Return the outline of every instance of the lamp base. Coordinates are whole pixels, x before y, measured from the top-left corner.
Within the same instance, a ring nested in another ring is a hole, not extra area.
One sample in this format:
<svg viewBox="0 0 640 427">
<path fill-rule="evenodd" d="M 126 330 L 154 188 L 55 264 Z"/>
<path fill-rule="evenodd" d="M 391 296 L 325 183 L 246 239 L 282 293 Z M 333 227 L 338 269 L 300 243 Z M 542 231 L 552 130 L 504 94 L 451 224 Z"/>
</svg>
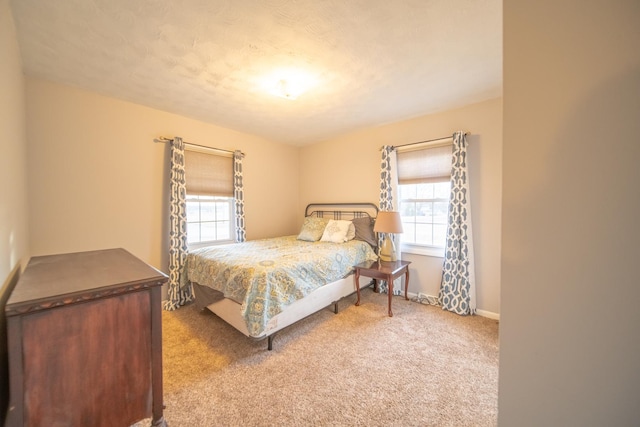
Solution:
<svg viewBox="0 0 640 427">
<path fill-rule="evenodd" d="M 397 261 L 397 257 L 396 250 L 394 243 L 389 234 L 387 234 L 384 239 L 381 248 L 380 246 L 379 256 L 380 260 L 386 262 L 392 262 Z"/>
</svg>

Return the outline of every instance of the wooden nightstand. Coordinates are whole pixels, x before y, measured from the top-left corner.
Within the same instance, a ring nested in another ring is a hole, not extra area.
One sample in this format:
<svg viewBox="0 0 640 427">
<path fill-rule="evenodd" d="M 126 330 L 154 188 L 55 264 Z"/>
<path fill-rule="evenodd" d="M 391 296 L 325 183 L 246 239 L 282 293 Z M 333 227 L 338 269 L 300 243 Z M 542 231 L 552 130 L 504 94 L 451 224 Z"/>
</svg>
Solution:
<svg viewBox="0 0 640 427">
<path fill-rule="evenodd" d="M 355 283 L 357 294 L 357 299 L 356 306 L 360 305 L 360 292 L 359 279 L 360 275 L 376 279 L 386 280 L 388 284 L 388 313 L 389 317 L 393 316 L 391 307 L 393 292 L 393 281 L 405 273 L 405 299 L 408 300 L 407 294 L 409 281 L 409 271 L 408 267 L 411 262 L 399 260 L 394 262 L 376 261 L 368 261 L 354 266 L 355 270 Z"/>
</svg>

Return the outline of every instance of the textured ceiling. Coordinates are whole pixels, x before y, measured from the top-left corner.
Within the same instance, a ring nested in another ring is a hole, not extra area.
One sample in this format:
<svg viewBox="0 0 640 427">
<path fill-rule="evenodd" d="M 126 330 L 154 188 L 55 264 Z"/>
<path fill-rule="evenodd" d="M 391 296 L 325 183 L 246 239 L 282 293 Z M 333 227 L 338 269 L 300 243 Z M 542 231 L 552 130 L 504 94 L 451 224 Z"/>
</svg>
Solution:
<svg viewBox="0 0 640 427">
<path fill-rule="evenodd" d="M 500 96 L 502 92 L 502 2 L 498 0 L 63 0 L 11 0 L 26 74 L 67 84 L 296 146 L 310 144 L 359 129 L 440 111 Z M 282 69 L 297 69 L 315 78 L 316 85 L 294 101 L 277 97 L 263 90 L 263 79 Z"/>
</svg>

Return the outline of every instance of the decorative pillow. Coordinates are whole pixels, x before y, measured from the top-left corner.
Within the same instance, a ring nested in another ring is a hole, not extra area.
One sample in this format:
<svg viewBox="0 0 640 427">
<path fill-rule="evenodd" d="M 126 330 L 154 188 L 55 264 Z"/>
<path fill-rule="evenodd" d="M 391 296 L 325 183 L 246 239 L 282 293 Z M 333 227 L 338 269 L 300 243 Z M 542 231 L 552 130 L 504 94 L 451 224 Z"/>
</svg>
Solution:
<svg viewBox="0 0 640 427">
<path fill-rule="evenodd" d="M 305 217 L 301 230 L 297 238 L 298 240 L 309 241 L 314 242 L 319 240 L 322 236 L 329 219 L 320 217 Z"/>
<path fill-rule="evenodd" d="M 352 222 L 355 228 L 355 239 L 364 241 L 370 244 L 373 248 L 377 247 L 377 241 L 375 232 L 373 231 L 373 227 L 374 223 L 372 219 L 368 217 L 364 217 L 360 218 L 354 218 Z"/>
<path fill-rule="evenodd" d="M 342 243 L 347 241 L 347 234 L 349 230 L 349 225 L 352 224 L 351 221 L 341 220 L 329 220 L 320 240 L 329 242 L 338 243 Z"/>
<path fill-rule="evenodd" d="M 355 238 L 355 227 L 353 223 L 351 222 L 349 225 L 348 231 L 346 237 L 346 239 L 347 241 L 352 240 Z"/>
</svg>

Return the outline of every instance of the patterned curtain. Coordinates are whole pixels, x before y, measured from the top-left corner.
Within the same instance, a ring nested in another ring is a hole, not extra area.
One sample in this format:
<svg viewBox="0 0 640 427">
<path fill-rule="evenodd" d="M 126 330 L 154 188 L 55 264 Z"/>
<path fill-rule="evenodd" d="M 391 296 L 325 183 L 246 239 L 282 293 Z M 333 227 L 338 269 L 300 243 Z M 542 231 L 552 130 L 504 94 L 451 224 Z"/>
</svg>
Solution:
<svg viewBox="0 0 640 427">
<path fill-rule="evenodd" d="M 443 267 L 441 288 L 439 294 L 439 304 L 445 309 L 461 315 L 475 314 L 476 310 L 475 279 L 473 250 L 472 227 L 467 166 L 467 141 L 463 132 L 456 132 L 453 136 L 451 185 L 444 264 Z"/>
<path fill-rule="evenodd" d="M 382 146 L 381 176 L 379 209 L 383 211 L 389 211 L 393 210 L 393 197 L 392 174 L 392 170 L 391 155 L 394 151 L 394 146 Z"/>
<path fill-rule="evenodd" d="M 170 221 L 169 250 L 169 269 L 168 298 L 163 305 L 164 309 L 169 311 L 175 310 L 193 299 L 191 286 L 181 286 L 181 275 L 187 254 L 187 235 L 185 167 L 184 144 L 181 138 L 175 137 L 170 144 L 170 205 L 169 209 Z"/>
<path fill-rule="evenodd" d="M 379 209 L 382 211 L 394 211 L 394 201 L 397 197 L 398 189 L 398 182 L 397 171 L 396 154 L 394 146 L 382 146 L 381 175 Z M 402 295 L 401 278 L 394 280 L 393 295 Z M 388 286 L 386 281 L 381 281 L 379 287 L 379 293 L 388 293 Z M 394 243 L 398 251 L 398 259 L 401 259 L 399 236 L 395 234 Z M 383 238 L 381 233 L 378 237 L 378 247 L 381 247 Z"/>
<path fill-rule="evenodd" d="M 235 210 L 236 240 L 236 242 L 244 242 L 246 239 L 244 205 L 243 180 L 242 160 L 244 156 L 240 150 L 236 150 L 233 155 L 234 163 L 234 188 Z"/>
</svg>

